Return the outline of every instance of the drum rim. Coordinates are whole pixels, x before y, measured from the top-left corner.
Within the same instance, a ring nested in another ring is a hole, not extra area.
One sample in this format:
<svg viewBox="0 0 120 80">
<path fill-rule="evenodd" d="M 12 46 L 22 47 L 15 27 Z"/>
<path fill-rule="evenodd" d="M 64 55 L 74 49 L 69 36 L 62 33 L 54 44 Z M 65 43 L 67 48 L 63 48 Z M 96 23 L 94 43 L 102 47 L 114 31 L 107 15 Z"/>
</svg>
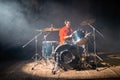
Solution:
<svg viewBox="0 0 120 80">
<path fill-rule="evenodd" d="M 47 43 L 51 42 L 52 43 L 58 43 L 58 41 L 43 41 L 43 43 L 47 42 Z"/>
<path fill-rule="evenodd" d="M 79 30 L 75 30 L 73 33 L 77 32 Z"/>
<path fill-rule="evenodd" d="M 64 45 L 68 45 L 73 46 L 71 44 L 66 43 L 58 45 L 55 49 L 55 53 L 58 49 L 58 48 Z"/>
<path fill-rule="evenodd" d="M 72 33 L 74 33 L 78 31 L 83 32 L 80 30 L 76 30 Z"/>
<path fill-rule="evenodd" d="M 85 39 L 88 40 L 85 38 L 81 38 L 76 41 L 74 42 L 77 43 L 81 40 Z"/>
</svg>

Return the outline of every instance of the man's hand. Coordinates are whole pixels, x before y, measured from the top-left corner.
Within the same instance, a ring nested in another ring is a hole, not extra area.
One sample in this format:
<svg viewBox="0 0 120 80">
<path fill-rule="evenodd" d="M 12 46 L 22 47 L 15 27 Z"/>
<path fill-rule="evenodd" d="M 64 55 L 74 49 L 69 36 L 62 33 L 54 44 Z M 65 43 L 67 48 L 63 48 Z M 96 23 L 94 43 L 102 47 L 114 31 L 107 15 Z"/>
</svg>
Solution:
<svg viewBox="0 0 120 80">
<path fill-rule="evenodd" d="M 68 36 L 65 36 L 64 39 L 72 38 L 72 34 Z"/>
<path fill-rule="evenodd" d="M 72 34 L 68 36 L 71 38 L 72 36 Z"/>
</svg>

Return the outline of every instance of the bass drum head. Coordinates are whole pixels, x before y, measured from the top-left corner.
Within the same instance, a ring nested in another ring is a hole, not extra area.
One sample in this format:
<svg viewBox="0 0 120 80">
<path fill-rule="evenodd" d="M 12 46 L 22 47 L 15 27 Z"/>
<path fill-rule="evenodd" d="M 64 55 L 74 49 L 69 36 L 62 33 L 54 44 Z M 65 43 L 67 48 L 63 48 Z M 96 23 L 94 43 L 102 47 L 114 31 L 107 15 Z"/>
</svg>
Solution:
<svg viewBox="0 0 120 80">
<path fill-rule="evenodd" d="M 77 48 L 75 46 L 68 44 L 62 44 L 64 45 L 59 45 L 55 50 L 55 62 L 58 58 L 58 62 L 59 66 L 65 69 L 72 69 L 76 68 L 78 63 L 79 59 L 77 51 Z M 58 57 L 57 58 L 57 56 L 58 56 Z"/>
</svg>

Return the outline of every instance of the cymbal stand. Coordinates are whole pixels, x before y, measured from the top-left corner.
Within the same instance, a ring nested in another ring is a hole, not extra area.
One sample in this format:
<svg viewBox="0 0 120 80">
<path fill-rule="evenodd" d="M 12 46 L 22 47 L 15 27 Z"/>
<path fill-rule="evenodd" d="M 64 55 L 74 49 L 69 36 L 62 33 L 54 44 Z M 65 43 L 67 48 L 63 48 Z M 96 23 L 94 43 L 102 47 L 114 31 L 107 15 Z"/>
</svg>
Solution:
<svg viewBox="0 0 120 80">
<path fill-rule="evenodd" d="M 38 36 L 42 34 L 42 32 L 41 32 L 38 34 L 29 41 L 24 45 L 22 47 L 24 48 L 25 47 L 34 40 L 35 40 L 35 53 L 32 58 L 34 60 L 36 61 L 34 62 L 38 62 L 38 58 L 39 60 L 41 56 L 38 54 L 37 49 L 37 45 L 38 39 L 37 41 Z M 36 64 L 32 67 L 32 71 L 34 68 L 37 64 Z"/>
<path fill-rule="evenodd" d="M 95 58 L 97 58 L 101 61 L 103 61 L 103 59 L 97 55 L 96 46 L 96 33 L 95 35 L 96 32 L 104 38 L 105 37 L 101 34 L 103 33 L 101 33 L 96 29 L 89 23 L 87 24 L 93 29 L 93 33 L 94 43 L 94 53 L 95 65 L 96 69 L 97 67 L 97 59 Z"/>
<path fill-rule="evenodd" d="M 82 66 L 81 64 L 82 68 L 87 69 L 88 68 L 92 68 L 92 67 L 88 62 L 86 57 L 88 56 L 87 52 L 86 45 L 82 45 L 83 49 L 82 62 Z"/>
</svg>

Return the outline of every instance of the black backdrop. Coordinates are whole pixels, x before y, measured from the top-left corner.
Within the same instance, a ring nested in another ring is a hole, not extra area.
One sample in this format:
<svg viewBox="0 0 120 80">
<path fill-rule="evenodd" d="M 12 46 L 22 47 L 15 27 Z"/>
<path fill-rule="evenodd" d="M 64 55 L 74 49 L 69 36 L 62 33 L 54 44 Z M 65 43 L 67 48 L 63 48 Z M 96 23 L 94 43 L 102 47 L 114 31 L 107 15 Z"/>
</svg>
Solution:
<svg viewBox="0 0 120 80">
<path fill-rule="evenodd" d="M 97 51 L 100 52 L 120 52 L 119 43 L 120 45 L 120 34 L 119 29 L 120 23 L 120 9 L 118 0 L 98 0 L 100 1 L 94 0 L 1 0 L 0 3 L 0 37 L 1 35 L 0 42 L 0 59 L 2 60 L 21 59 L 31 59 L 31 58 L 35 53 L 35 40 L 31 41 L 31 43 L 24 48 L 21 47 L 36 36 L 39 32 L 35 31 L 35 30 L 44 28 L 51 27 L 51 24 L 53 24 L 53 27 L 58 28 L 62 27 L 64 24 L 64 20 L 67 19 L 71 20 L 72 24 L 72 26 L 76 31 L 79 27 L 85 30 L 91 31 L 92 29 L 87 25 L 83 27 L 79 24 L 83 21 L 92 18 L 96 20 L 92 25 L 103 34 L 105 38 L 103 38 L 97 33 L 96 32 L 96 37 Z M 59 32 L 53 32 L 48 35 L 47 40 L 57 41 L 59 40 L 58 33 Z M 41 54 L 41 49 L 43 37 L 46 33 L 45 32 L 38 36 L 38 53 Z M 92 37 L 89 44 L 89 49 L 91 53 L 93 50 L 93 42 Z"/>
</svg>

